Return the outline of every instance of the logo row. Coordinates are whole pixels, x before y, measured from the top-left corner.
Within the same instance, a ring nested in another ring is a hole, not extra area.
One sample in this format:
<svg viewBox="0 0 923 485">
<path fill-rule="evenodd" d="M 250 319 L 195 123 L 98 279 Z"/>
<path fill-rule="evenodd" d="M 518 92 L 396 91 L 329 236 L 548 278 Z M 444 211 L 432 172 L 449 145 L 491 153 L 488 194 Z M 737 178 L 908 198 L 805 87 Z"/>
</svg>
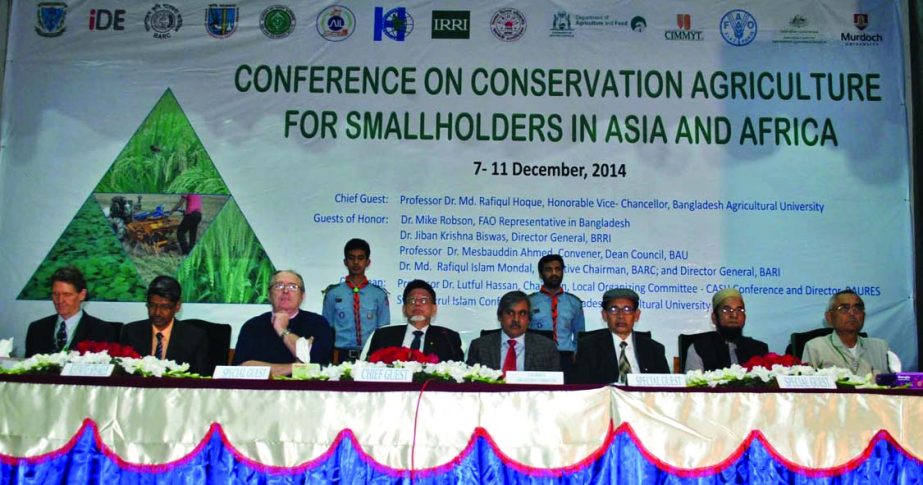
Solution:
<svg viewBox="0 0 923 485">
<path fill-rule="evenodd" d="M 622 29 L 643 32 L 647 29 L 646 19 L 641 16 L 617 18 L 611 15 L 579 15 L 560 10 L 553 14 L 549 36 L 554 37 L 573 37 L 578 29 Z M 414 19 L 405 7 L 390 8 L 374 7 L 373 41 L 388 39 L 402 43 L 414 30 Z M 317 14 L 316 23 L 318 34 L 328 41 L 341 41 L 350 37 L 356 29 L 356 15 L 346 6 L 332 5 Z M 719 22 L 719 33 L 726 43 L 739 47 L 748 45 L 756 39 L 758 30 L 757 18 L 745 10 L 735 9 L 724 14 Z M 470 10 L 433 10 L 430 36 L 434 39 L 470 39 Z M 144 27 L 154 38 L 168 39 L 183 26 L 184 18 L 178 8 L 166 3 L 158 3 L 145 14 Z M 214 38 L 228 38 L 237 31 L 241 9 L 235 4 L 211 4 L 205 9 L 204 24 L 207 33 Z M 496 39 L 507 42 L 519 40 L 526 33 L 526 15 L 514 8 L 501 8 L 493 13 L 488 24 L 490 31 Z M 259 19 L 260 30 L 270 39 L 286 38 L 296 29 L 296 16 L 290 8 L 282 5 L 273 5 L 262 10 Z M 67 4 L 62 2 L 43 2 L 38 4 L 36 32 L 43 37 L 58 37 L 66 31 Z M 790 43 L 824 43 L 820 33 L 803 15 L 795 15 L 785 28 L 778 29 L 773 42 Z M 88 30 L 93 31 L 124 31 L 127 11 L 123 9 L 93 9 L 89 11 Z M 664 39 L 670 41 L 704 41 L 703 31 L 694 29 L 691 14 L 676 14 L 676 28 L 664 30 Z M 841 41 L 853 45 L 878 45 L 883 39 L 881 34 L 840 32 Z M 869 24 L 869 16 L 863 13 L 854 13 L 853 26 L 863 32 Z"/>
</svg>

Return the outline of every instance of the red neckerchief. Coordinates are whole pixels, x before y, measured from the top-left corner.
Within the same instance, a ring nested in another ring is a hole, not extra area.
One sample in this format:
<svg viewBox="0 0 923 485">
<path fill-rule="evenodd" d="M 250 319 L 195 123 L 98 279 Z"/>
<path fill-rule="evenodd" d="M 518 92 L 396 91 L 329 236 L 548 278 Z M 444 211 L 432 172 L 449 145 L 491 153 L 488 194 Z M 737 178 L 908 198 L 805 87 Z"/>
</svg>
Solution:
<svg viewBox="0 0 923 485">
<path fill-rule="evenodd" d="M 540 291 L 545 294 L 551 297 L 551 315 L 553 323 L 553 339 L 557 344 L 557 328 L 558 306 L 558 296 L 564 293 L 563 288 L 559 287 L 556 292 L 553 293 L 547 289 L 543 284 Z"/>
<path fill-rule="evenodd" d="M 356 332 L 356 341 L 358 346 L 362 347 L 362 330 L 361 323 L 360 300 L 359 291 L 370 283 L 367 278 L 363 276 L 363 280 L 359 285 L 354 285 L 347 275 L 345 282 L 350 289 L 352 289 L 353 297 L 353 305 L 354 317 Z"/>
</svg>

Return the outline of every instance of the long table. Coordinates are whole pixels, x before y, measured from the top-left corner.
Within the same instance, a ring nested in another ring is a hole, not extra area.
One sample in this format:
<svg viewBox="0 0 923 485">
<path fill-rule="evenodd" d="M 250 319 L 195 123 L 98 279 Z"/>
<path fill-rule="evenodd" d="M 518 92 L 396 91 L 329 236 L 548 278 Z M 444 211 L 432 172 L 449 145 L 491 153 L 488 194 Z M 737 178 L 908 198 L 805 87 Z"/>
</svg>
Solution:
<svg viewBox="0 0 923 485">
<path fill-rule="evenodd" d="M 756 390 L 672 390 L 586 386 L 527 386 L 442 383 L 386 384 L 331 382 L 113 378 L 72 378 L 48 375 L 0 376 L 0 484 L 12 477 L 52 480 L 97 475 L 102 481 L 135 479 L 153 474 L 170 481 L 261 481 L 268 476 L 285 481 L 401 482 L 470 483 L 534 480 L 647 482 L 654 476 L 674 482 L 753 479 L 757 474 L 810 480 L 854 474 L 899 480 L 923 478 L 923 393 L 916 391 L 775 392 Z"/>
</svg>

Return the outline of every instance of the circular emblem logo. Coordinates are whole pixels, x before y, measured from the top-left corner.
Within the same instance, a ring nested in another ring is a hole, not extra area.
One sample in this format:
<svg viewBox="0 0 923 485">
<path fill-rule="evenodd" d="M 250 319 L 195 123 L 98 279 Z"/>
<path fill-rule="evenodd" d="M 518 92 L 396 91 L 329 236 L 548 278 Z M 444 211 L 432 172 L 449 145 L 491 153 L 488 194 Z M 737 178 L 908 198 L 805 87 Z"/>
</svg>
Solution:
<svg viewBox="0 0 923 485">
<path fill-rule="evenodd" d="M 342 41 L 351 36 L 355 29 L 356 22 L 354 14 L 348 8 L 338 5 L 334 5 L 324 9 L 318 14 L 316 23 L 318 32 L 324 39 L 335 42 Z"/>
<path fill-rule="evenodd" d="M 494 36 L 498 39 L 505 42 L 511 42 L 520 39 L 524 34 L 526 30 L 526 20 L 523 14 L 518 10 L 511 8 L 506 8 L 497 11 L 492 17 L 490 23 L 490 29 Z"/>
<path fill-rule="evenodd" d="M 636 32 L 643 32 L 646 28 L 646 21 L 643 17 L 639 16 L 635 16 L 630 23 L 631 29 Z"/>
<path fill-rule="evenodd" d="M 272 39 L 280 39 L 289 36 L 294 30 L 296 23 L 296 19 L 291 9 L 281 5 L 273 5 L 263 10 L 260 17 L 260 28 L 264 35 Z"/>
<path fill-rule="evenodd" d="M 153 31 L 154 38 L 165 39 L 170 38 L 172 33 L 178 31 L 181 27 L 183 23 L 182 17 L 178 9 L 169 4 L 157 4 L 148 12 L 145 18 L 145 27 L 146 31 Z"/>
<path fill-rule="evenodd" d="M 730 44 L 738 47 L 745 46 L 752 42 L 755 38 L 757 34 L 757 23 L 754 17 L 746 11 L 740 9 L 736 9 L 728 12 L 721 18 L 719 28 L 721 34 L 724 40 Z"/>
</svg>

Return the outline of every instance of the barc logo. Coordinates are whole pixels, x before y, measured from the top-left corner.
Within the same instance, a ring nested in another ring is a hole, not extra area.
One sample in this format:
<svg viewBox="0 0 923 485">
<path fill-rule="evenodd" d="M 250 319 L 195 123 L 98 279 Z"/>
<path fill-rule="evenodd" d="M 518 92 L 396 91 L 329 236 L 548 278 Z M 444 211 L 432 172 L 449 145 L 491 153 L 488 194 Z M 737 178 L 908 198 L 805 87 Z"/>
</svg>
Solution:
<svg viewBox="0 0 923 485">
<path fill-rule="evenodd" d="M 182 27 L 183 21 L 182 17 L 178 9 L 169 4 L 156 4 L 147 14 L 145 18 L 145 31 L 154 31 L 153 37 L 159 39 L 169 39 L 173 32 L 177 32 Z"/>
<path fill-rule="evenodd" d="M 382 34 L 391 39 L 402 43 L 412 31 L 414 26 L 413 19 L 404 7 L 398 7 L 385 12 L 382 7 L 375 7 L 374 29 L 373 40 L 377 42 L 383 39 Z"/>
<path fill-rule="evenodd" d="M 431 37 L 434 39 L 470 39 L 470 11 L 458 11 L 434 10 L 432 13 L 432 32 Z"/>
<path fill-rule="evenodd" d="M 356 21 L 355 15 L 348 8 L 338 5 L 334 5 L 324 9 L 318 14 L 316 23 L 318 32 L 325 40 L 337 42 L 344 40 L 351 36 L 355 29 Z"/>
<path fill-rule="evenodd" d="M 754 17 L 749 13 L 740 9 L 736 9 L 728 12 L 721 18 L 719 25 L 719 29 L 723 39 L 728 43 L 734 46 L 739 47 L 745 46 L 751 43 L 756 37 L 758 29 L 757 23 Z"/>
<path fill-rule="evenodd" d="M 37 4 L 37 22 L 35 28 L 37 34 L 44 37 L 56 37 L 62 35 L 65 30 L 65 22 L 67 10 L 67 4 L 59 2 L 45 2 Z"/>
<path fill-rule="evenodd" d="M 124 25 L 126 10 L 120 9 L 113 10 L 101 9 L 90 9 L 89 23 L 88 27 L 90 31 L 100 31 L 104 30 L 125 31 Z"/>
<path fill-rule="evenodd" d="M 224 5 L 210 4 L 206 10 L 205 17 L 205 25 L 207 33 L 214 38 L 224 39 L 232 35 L 236 30 L 238 25 L 239 9 L 236 5 Z"/>
</svg>

